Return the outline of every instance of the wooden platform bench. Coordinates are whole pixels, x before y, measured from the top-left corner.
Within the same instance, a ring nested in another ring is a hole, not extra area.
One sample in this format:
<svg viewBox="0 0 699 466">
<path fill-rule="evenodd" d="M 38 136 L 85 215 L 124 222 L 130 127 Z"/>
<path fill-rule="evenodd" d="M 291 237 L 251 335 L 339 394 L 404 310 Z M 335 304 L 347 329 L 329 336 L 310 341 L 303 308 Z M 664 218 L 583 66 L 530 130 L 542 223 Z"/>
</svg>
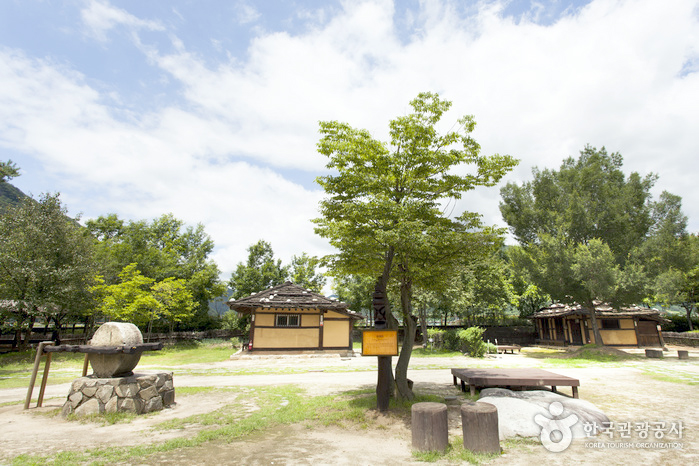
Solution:
<svg viewBox="0 0 699 466">
<path fill-rule="evenodd" d="M 494 387 L 514 389 L 519 389 L 543 387 L 551 387 L 551 391 L 557 392 L 557 386 L 572 386 L 572 398 L 578 398 L 578 388 L 580 384 L 579 380 L 540 369 L 532 368 L 474 369 L 467 369 L 452 368 L 453 383 L 456 387 L 460 383 L 461 389 L 464 393 L 468 384 L 471 396 L 475 396 L 476 389 L 490 388 Z"/>
<path fill-rule="evenodd" d="M 509 350 L 511 354 L 514 354 L 514 350 L 518 350 L 518 354 L 521 350 L 521 346 L 514 344 L 512 345 L 496 345 L 497 351 L 499 353 L 501 353 L 506 354 Z"/>
</svg>

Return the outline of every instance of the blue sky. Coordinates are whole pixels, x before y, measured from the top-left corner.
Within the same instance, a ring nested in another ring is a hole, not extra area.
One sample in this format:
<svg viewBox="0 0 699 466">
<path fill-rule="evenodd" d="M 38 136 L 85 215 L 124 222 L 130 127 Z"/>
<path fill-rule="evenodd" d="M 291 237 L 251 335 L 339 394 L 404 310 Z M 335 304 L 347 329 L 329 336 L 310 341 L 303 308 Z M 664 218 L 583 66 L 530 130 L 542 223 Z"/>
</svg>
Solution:
<svg viewBox="0 0 699 466">
<path fill-rule="evenodd" d="M 655 195 L 666 190 L 682 196 L 691 232 L 699 232 L 697 169 L 699 113 L 699 4 L 696 0 L 488 1 L 346 1 L 294 0 L 284 1 L 0 0 L 0 160 L 13 159 L 23 174 L 12 182 L 27 193 L 60 192 L 71 214 L 91 218 L 114 212 L 124 219 L 151 219 L 169 211 L 190 224 L 203 223 L 217 245 L 214 257 L 226 279 L 252 243 L 263 237 L 285 262 L 304 251 L 317 256 L 332 252 L 326 242 L 314 235 L 312 225 L 322 193 L 313 180 L 324 173 L 325 160 L 316 151 L 318 120 L 338 119 L 368 130 L 385 140 L 388 120 L 409 111 L 408 103 L 420 91 L 435 91 L 455 103 L 442 124 L 445 131 L 463 114 L 474 114 L 478 125 L 475 135 L 484 153 L 509 153 L 522 161 L 504 182 L 530 180 L 532 167 L 557 168 L 565 157 L 574 156 L 587 144 L 622 153 L 626 172 L 658 173 Z M 466 209 L 482 212 L 486 223 L 504 225 L 498 210 L 499 188 L 475 190 L 460 200 L 454 213 Z"/>
</svg>

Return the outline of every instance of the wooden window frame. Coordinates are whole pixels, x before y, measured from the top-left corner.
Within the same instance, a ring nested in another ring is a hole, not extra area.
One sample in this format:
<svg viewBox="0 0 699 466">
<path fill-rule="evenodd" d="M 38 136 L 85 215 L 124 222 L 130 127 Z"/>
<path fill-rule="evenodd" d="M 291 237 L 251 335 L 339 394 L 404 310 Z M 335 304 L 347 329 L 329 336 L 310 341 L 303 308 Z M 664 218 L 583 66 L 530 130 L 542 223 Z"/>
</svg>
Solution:
<svg viewBox="0 0 699 466">
<path fill-rule="evenodd" d="M 620 319 L 601 319 L 601 330 L 619 330 L 621 329 L 620 324 Z"/>
<path fill-rule="evenodd" d="M 275 327 L 284 328 L 297 328 L 301 326 L 301 314 L 275 314 Z M 294 324 L 290 323 L 291 319 L 295 317 L 296 323 Z"/>
</svg>

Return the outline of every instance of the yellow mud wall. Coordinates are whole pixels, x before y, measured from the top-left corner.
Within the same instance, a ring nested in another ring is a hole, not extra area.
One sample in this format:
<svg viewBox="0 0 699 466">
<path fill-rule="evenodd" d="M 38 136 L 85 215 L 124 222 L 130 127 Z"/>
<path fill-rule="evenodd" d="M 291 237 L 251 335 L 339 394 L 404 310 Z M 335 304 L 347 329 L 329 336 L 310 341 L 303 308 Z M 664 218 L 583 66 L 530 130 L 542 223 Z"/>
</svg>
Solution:
<svg viewBox="0 0 699 466">
<path fill-rule="evenodd" d="M 350 333 L 349 325 L 350 321 L 347 319 L 342 321 L 328 320 L 324 320 L 323 337 L 323 347 L 349 347 L 349 341 Z"/>
<path fill-rule="evenodd" d="M 619 321 L 620 329 L 600 329 L 600 334 L 605 345 L 618 345 L 637 346 L 637 340 L 635 328 L 632 318 L 620 318 Z M 594 335 L 590 326 L 590 338 L 592 343 L 595 344 Z"/>
<path fill-rule="evenodd" d="M 634 346 L 637 345 L 637 341 L 636 334 L 634 330 L 599 330 L 603 341 L 607 345 L 630 345 Z"/>
<path fill-rule="evenodd" d="M 318 327 L 320 323 L 320 317 L 318 314 L 312 315 L 303 315 L 302 313 L 301 318 L 301 326 L 304 327 Z"/>
<path fill-rule="evenodd" d="M 619 319 L 620 321 L 620 328 L 623 329 L 630 329 L 635 331 L 635 329 L 634 322 L 632 318 L 629 318 L 625 319 Z"/>
<path fill-rule="evenodd" d="M 283 309 L 267 308 L 257 312 L 255 316 L 255 326 L 253 340 L 253 349 L 278 348 L 318 348 L 320 337 L 319 325 L 320 321 L 319 311 L 315 309 Z M 300 327 L 275 327 L 276 321 L 275 314 L 300 315 Z M 275 328 L 259 328 L 261 327 L 273 327 Z"/>
<path fill-rule="evenodd" d="M 272 348 L 317 348 L 319 341 L 319 328 L 305 328 L 295 327 L 293 328 L 255 328 L 254 341 L 253 345 L 255 349 Z"/>
<path fill-rule="evenodd" d="M 275 315 L 273 314 L 265 314 L 259 313 L 255 315 L 255 326 L 274 326 L 275 324 Z"/>
</svg>

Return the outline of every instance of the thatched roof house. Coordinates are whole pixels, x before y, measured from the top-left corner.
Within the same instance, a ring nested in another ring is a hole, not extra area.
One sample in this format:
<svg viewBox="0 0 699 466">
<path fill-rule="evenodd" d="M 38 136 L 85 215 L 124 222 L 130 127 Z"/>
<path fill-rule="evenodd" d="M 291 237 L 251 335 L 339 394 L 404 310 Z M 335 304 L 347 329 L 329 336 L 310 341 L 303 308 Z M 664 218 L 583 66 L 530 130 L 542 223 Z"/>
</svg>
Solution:
<svg viewBox="0 0 699 466">
<path fill-rule="evenodd" d="M 602 344 L 609 346 L 664 346 L 659 324 L 664 320 L 657 309 L 641 308 L 634 306 L 616 309 L 604 303 L 595 302 L 595 311 L 602 339 Z M 535 323 L 540 343 L 559 345 L 581 345 L 595 342 L 589 310 L 580 305 L 554 304 L 548 307 L 543 308 L 531 316 Z"/>
<path fill-rule="evenodd" d="M 249 342 L 249 350 L 253 352 L 301 352 L 306 351 L 347 352 L 352 350 L 352 339 L 351 335 L 354 321 L 361 317 L 348 309 L 346 304 L 311 291 L 290 282 L 282 284 L 237 300 L 227 301 L 229 308 L 241 314 L 249 314 L 251 318 Z"/>
</svg>

